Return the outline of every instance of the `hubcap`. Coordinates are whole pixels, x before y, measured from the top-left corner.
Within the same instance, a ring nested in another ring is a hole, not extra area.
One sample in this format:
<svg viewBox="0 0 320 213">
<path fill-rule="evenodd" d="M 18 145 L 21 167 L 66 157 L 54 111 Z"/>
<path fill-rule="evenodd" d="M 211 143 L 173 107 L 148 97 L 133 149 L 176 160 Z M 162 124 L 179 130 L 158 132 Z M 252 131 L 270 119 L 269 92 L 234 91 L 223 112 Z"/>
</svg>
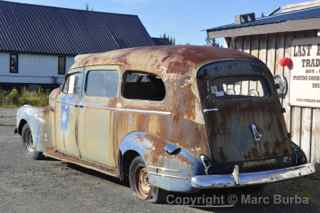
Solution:
<svg viewBox="0 0 320 213">
<path fill-rule="evenodd" d="M 30 130 L 28 130 L 25 134 L 25 138 L 24 143 L 26 150 L 31 153 L 34 152 L 33 142 L 32 135 Z"/>
<path fill-rule="evenodd" d="M 144 200 L 149 198 L 151 190 L 151 186 L 149 182 L 149 178 L 148 176 L 147 169 L 145 168 L 139 168 L 137 171 L 137 179 L 136 177 L 137 184 L 138 196 L 142 199 Z"/>
</svg>

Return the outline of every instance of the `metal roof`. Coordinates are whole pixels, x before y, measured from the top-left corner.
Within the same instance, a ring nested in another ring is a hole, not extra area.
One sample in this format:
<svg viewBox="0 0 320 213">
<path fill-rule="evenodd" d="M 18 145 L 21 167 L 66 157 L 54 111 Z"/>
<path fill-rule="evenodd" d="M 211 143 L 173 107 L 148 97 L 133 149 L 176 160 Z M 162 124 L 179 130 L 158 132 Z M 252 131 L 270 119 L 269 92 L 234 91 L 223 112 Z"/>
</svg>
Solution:
<svg viewBox="0 0 320 213">
<path fill-rule="evenodd" d="M 131 15 L 108 13 L 43 6 L 2 1 L 0 1 L 0 51 L 10 51 L 34 53 L 55 54 L 76 55 L 81 53 L 102 52 L 115 49 L 132 47 L 153 45 L 153 41 L 144 27 L 137 15 Z"/>
<path fill-rule="evenodd" d="M 320 16 L 320 7 L 313 7 L 315 8 L 310 8 L 301 10 L 288 12 L 284 13 L 276 14 L 269 16 L 258 18 L 256 21 L 243 24 L 231 24 L 213 28 L 207 30 L 208 32 L 221 31 L 225 30 L 236 29 L 246 27 L 251 27 L 255 26 L 272 24 L 286 22 L 286 21 L 301 20 L 306 19 L 319 18 Z"/>
</svg>

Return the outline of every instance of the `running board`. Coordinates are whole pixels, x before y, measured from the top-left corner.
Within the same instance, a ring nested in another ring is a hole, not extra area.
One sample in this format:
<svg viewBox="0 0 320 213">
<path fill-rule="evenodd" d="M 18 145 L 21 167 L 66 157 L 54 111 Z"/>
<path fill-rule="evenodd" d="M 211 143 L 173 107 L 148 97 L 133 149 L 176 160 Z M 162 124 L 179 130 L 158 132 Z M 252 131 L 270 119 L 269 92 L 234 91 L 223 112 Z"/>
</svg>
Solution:
<svg viewBox="0 0 320 213">
<path fill-rule="evenodd" d="M 68 163 L 78 165 L 85 168 L 92 170 L 108 175 L 119 178 L 119 174 L 118 170 L 114 169 L 108 167 L 98 163 L 94 163 L 82 160 L 76 157 L 66 155 L 54 149 L 48 149 L 44 154 L 45 156 Z"/>
</svg>

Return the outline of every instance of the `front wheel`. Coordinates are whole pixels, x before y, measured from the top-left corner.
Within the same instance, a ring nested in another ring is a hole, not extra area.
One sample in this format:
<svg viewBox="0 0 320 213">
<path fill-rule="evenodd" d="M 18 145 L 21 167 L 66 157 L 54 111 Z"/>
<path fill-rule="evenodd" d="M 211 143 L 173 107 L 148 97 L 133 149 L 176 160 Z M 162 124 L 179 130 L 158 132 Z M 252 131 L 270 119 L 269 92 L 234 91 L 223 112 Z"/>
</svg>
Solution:
<svg viewBox="0 0 320 213">
<path fill-rule="evenodd" d="M 23 145 L 26 151 L 27 155 L 34 159 L 35 160 L 40 160 L 44 159 L 44 156 L 42 152 L 40 152 L 36 151 L 33 141 L 32 133 L 30 128 L 28 124 L 25 124 L 22 129 L 22 131 L 21 133 Z"/>
<path fill-rule="evenodd" d="M 137 156 L 132 162 L 130 166 L 129 173 L 129 181 L 131 189 L 133 190 L 138 198 L 142 200 L 150 201 L 156 203 L 162 203 L 165 196 L 165 192 L 163 190 L 156 187 L 150 185 L 149 181 L 149 177 L 147 169 L 143 160 L 140 156 Z"/>
</svg>

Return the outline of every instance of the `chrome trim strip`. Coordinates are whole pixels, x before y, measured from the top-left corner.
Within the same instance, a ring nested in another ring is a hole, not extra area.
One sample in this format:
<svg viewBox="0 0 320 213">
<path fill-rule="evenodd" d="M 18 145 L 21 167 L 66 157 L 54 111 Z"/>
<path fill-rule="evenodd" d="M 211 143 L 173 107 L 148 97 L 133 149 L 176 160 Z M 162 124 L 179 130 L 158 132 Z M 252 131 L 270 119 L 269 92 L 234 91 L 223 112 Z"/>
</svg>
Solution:
<svg viewBox="0 0 320 213">
<path fill-rule="evenodd" d="M 173 114 L 171 112 L 163 111 L 151 110 L 137 109 L 123 108 L 111 107 L 99 105 L 91 104 L 93 105 L 87 104 L 82 104 L 80 103 L 76 106 L 86 107 L 96 109 L 103 109 L 112 111 L 127 112 L 145 113 L 150 114 L 158 114 L 165 115 L 169 115 Z M 71 106 L 75 106 L 75 104 L 68 103 L 64 102 L 60 102 L 64 104 L 69 104 Z"/>
<path fill-rule="evenodd" d="M 110 107 L 106 106 L 92 105 L 85 104 L 82 106 L 98 109 L 104 109 L 113 111 L 126 112 L 132 112 L 143 113 L 156 114 L 167 115 L 171 115 L 171 112 L 162 111 L 150 110 L 135 109 L 125 108 Z"/>
<path fill-rule="evenodd" d="M 141 113 L 157 114 L 166 115 L 171 115 L 171 112 L 162 111 L 148 110 L 133 109 L 125 108 L 116 108 L 113 110 L 118 111 L 134 112 Z"/>
<path fill-rule="evenodd" d="M 159 170 L 167 172 L 176 172 L 177 173 L 182 171 L 180 170 L 174 169 L 170 169 L 162 167 L 150 166 L 146 167 L 149 169 L 155 170 Z"/>
<path fill-rule="evenodd" d="M 190 180 L 190 177 L 187 177 L 177 176 L 165 174 L 152 172 L 149 171 L 148 173 L 151 175 L 159 176 L 164 177 L 173 178 L 177 179 Z"/>
<path fill-rule="evenodd" d="M 217 112 L 220 110 L 217 108 L 211 108 L 207 109 L 204 109 L 203 111 L 204 113 L 211 112 Z"/>
<path fill-rule="evenodd" d="M 191 182 L 192 187 L 200 189 L 219 188 L 237 187 L 242 186 L 263 184 L 276 182 L 306 176 L 315 173 L 315 165 L 311 163 L 307 164 L 301 165 L 298 166 L 280 169 L 266 171 L 245 173 L 241 173 L 238 175 L 233 176 L 232 174 L 220 175 L 208 175 L 198 176 L 192 177 Z"/>
</svg>

